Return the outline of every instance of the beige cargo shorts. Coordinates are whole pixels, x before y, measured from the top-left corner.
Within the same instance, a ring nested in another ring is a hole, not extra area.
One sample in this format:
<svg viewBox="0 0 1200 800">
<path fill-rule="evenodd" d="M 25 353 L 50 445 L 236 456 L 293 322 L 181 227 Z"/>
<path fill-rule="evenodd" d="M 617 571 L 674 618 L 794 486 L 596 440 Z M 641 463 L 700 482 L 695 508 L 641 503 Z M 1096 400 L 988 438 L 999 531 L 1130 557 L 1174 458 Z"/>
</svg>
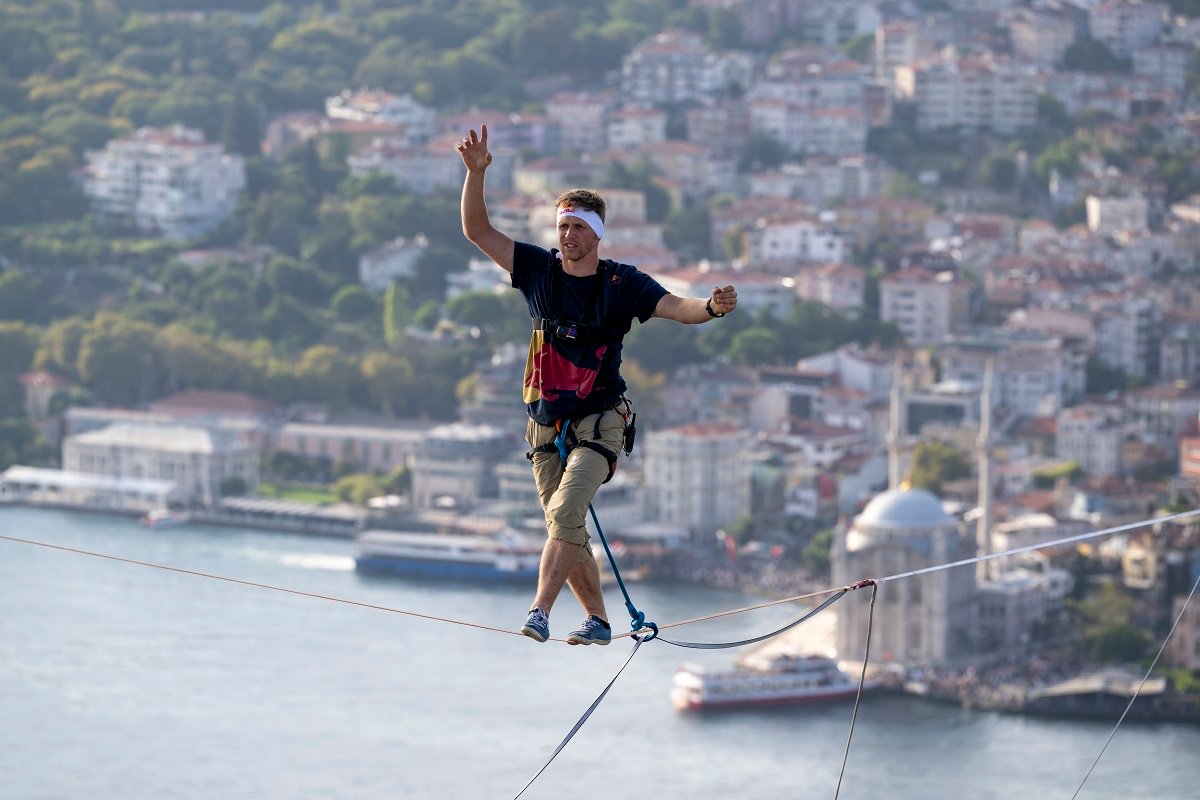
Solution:
<svg viewBox="0 0 1200 800">
<path fill-rule="evenodd" d="M 586 523 L 588 507 L 599 487 L 610 475 L 610 463 L 601 453 L 589 448 L 576 445 L 570 452 L 565 469 L 558 452 L 534 452 L 532 458 L 535 481 L 545 516 L 549 537 L 582 546 L 581 557 L 593 558 Z M 621 451 L 624 429 L 624 418 L 613 409 L 582 418 L 572 425 L 578 441 L 593 441 L 616 455 Z M 526 441 L 534 449 L 553 442 L 558 433 L 554 427 L 542 425 L 530 419 L 527 428 Z"/>
</svg>

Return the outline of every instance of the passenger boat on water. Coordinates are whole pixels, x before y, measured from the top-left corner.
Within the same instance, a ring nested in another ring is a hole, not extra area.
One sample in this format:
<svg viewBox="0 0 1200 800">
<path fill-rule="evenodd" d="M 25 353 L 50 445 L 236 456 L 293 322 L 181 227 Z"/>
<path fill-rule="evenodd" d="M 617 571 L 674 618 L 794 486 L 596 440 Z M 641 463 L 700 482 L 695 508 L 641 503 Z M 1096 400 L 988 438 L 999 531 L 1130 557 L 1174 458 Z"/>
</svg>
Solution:
<svg viewBox="0 0 1200 800">
<path fill-rule="evenodd" d="M 672 702 L 677 709 L 686 711 L 789 704 L 825 702 L 854 697 L 858 691 L 858 681 L 853 678 L 832 658 L 824 655 L 779 653 L 768 654 L 752 653 L 739 660 L 735 668 L 728 670 L 711 670 L 692 664 L 685 664 L 676 672 L 671 693 Z M 863 687 L 864 692 L 879 685 L 869 680 Z"/>
<path fill-rule="evenodd" d="M 494 534 L 448 533 L 413 531 L 367 530 L 355 537 L 359 550 L 356 559 L 356 568 L 362 572 L 382 572 L 402 575 L 495 581 L 536 581 L 543 541 L 514 531 L 503 531 Z"/>
</svg>

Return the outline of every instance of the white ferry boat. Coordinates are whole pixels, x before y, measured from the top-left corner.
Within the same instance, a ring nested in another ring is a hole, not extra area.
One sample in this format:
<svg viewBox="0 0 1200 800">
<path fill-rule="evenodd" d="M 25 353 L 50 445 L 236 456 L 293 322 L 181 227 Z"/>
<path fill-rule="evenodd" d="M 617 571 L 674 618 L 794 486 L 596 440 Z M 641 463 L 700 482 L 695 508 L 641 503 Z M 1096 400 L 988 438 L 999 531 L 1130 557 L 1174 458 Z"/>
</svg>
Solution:
<svg viewBox="0 0 1200 800">
<path fill-rule="evenodd" d="M 858 681 L 841 668 L 835 659 L 820 655 L 799 655 L 784 653 L 765 655 L 754 653 L 742 658 L 734 669 L 716 671 L 692 664 L 684 664 L 676 673 L 671 693 L 672 704 L 679 710 L 698 710 L 832 701 L 854 697 L 858 690 Z M 875 687 L 877 682 L 869 681 L 863 685 L 864 692 Z"/>
<path fill-rule="evenodd" d="M 537 580 L 543 540 L 506 530 L 496 534 L 480 534 L 369 530 L 359 534 L 356 539 L 359 549 L 356 559 L 356 569 L 365 572 L 381 572 L 405 575 L 498 581 Z"/>
</svg>

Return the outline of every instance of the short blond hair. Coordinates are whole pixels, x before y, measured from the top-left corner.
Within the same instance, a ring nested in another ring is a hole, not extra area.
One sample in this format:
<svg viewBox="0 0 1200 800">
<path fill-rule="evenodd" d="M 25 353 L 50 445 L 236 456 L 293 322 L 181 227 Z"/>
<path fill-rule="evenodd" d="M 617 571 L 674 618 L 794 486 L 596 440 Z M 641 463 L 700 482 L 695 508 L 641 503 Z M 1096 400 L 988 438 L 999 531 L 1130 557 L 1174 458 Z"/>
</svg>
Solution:
<svg viewBox="0 0 1200 800">
<path fill-rule="evenodd" d="M 603 223 L 605 219 L 606 203 L 602 196 L 596 192 L 588 189 L 575 188 L 567 191 L 560 195 L 555 204 L 556 209 L 566 206 L 572 206 L 595 212 Z"/>
</svg>

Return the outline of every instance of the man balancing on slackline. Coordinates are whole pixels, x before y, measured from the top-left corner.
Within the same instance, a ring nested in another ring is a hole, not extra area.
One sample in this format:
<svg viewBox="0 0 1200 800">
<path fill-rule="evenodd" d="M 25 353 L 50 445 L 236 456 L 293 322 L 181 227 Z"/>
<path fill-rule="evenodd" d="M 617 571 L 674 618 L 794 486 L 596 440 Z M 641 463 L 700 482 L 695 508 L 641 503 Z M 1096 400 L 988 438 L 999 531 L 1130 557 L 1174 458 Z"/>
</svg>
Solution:
<svg viewBox="0 0 1200 800">
<path fill-rule="evenodd" d="M 736 308 L 738 295 L 732 285 L 712 289 L 710 298 L 684 298 L 671 294 L 652 278 L 631 266 L 600 259 L 597 248 L 604 234 L 605 200 L 593 190 L 571 189 L 556 201 L 558 249 L 547 250 L 526 242 L 517 242 L 491 225 L 484 197 L 484 174 L 491 161 L 486 124 L 477 132 L 472 128 L 457 146 L 467 170 L 460 202 L 464 236 L 511 276 L 512 285 L 524 295 L 534 324 L 524 377 L 524 399 L 528 410 L 527 439 L 536 483 L 549 534 L 541 557 L 537 591 L 521 633 L 542 643 L 549 638 L 549 613 L 565 582 L 586 611 L 584 623 L 566 637 L 569 644 L 608 644 L 611 640 L 598 569 L 585 524 L 588 507 L 601 484 L 611 477 L 624 441 L 631 408 L 620 372 L 622 341 L 635 317 L 644 324 L 652 316 L 694 325 L 722 317 Z M 565 465 L 554 442 L 565 425 L 570 449 Z"/>
</svg>

